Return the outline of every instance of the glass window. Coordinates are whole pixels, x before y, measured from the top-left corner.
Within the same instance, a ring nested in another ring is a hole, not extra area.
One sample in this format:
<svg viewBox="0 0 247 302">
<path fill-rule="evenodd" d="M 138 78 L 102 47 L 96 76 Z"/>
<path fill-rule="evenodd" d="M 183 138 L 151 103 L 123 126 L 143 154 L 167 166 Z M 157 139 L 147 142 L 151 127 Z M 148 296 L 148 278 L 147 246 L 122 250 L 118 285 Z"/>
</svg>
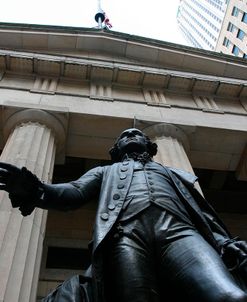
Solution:
<svg viewBox="0 0 247 302">
<path fill-rule="evenodd" d="M 232 16 L 236 16 L 237 17 L 239 13 L 239 9 L 238 8 L 234 6 L 232 12 Z"/>
<path fill-rule="evenodd" d="M 225 37 L 223 43 L 224 46 L 228 47 L 230 44 L 230 40 Z"/>
<path fill-rule="evenodd" d="M 247 23 L 247 13 L 243 13 L 242 22 Z"/>
<path fill-rule="evenodd" d="M 235 45 L 234 44 L 232 51 L 232 53 L 236 56 L 240 55 L 239 54 L 239 48 Z"/>
<path fill-rule="evenodd" d="M 234 28 L 234 26 L 230 21 L 227 28 L 227 31 L 233 32 Z"/>
<path fill-rule="evenodd" d="M 245 35 L 244 31 L 243 31 L 240 29 L 239 29 L 237 34 L 237 38 L 239 38 L 240 40 L 244 40 L 243 39 Z"/>
<path fill-rule="evenodd" d="M 247 59 L 247 54 L 243 54 L 243 58 Z"/>
</svg>

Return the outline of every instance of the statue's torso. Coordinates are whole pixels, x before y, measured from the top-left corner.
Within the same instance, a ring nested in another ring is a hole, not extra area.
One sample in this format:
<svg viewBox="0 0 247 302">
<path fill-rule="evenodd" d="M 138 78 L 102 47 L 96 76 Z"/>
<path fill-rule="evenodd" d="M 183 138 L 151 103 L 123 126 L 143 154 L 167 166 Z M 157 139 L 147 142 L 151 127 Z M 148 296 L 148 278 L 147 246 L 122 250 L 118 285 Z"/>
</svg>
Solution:
<svg viewBox="0 0 247 302">
<path fill-rule="evenodd" d="M 175 212 L 188 217 L 188 215 L 175 190 L 171 180 L 165 168 L 162 166 L 152 161 L 148 161 L 145 165 L 138 161 L 135 161 L 134 166 L 134 170 L 132 179 L 131 184 L 122 209 L 120 217 L 121 221 L 130 219 L 151 205 L 159 206 L 163 209 L 167 210 L 174 213 Z"/>
</svg>

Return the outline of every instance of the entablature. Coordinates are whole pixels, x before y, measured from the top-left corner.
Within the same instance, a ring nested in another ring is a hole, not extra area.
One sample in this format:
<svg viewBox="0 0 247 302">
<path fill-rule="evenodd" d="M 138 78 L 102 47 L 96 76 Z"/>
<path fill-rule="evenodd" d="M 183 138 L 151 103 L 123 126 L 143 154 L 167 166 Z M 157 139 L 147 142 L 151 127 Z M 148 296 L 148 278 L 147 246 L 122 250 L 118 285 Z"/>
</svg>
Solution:
<svg viewBox="0 0 247 302">
<path fill-rule="evenodd" d="M 247 80 L 194 73 L 154 67 L 123 63 L 111 62 L 100 60 L 100 61 L 92 59 L 60 56 L 4 50 L 0 50 L 0 80 L 4 77 L 4 73 L 14 73 L 28 75 L 33 77 L 40 76 L 52 77 L 58 79 L 63 78 L 71 80 L 82 80 L 100 84 L 103 83 L 110 85 L 119 85 L 147 89 L 171 91 L 199 96 L 203 95 L 224 98 L 236 98 L 241 100 L 247 98 Z"/>
</svg>

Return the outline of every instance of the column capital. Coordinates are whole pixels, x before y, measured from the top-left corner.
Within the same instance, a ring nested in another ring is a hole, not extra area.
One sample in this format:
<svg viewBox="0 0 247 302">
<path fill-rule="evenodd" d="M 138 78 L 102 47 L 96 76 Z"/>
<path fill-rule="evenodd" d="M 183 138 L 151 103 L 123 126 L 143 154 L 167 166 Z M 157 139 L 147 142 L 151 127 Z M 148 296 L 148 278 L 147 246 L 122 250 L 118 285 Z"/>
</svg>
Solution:
<svg viewBox="0 0 247 302">
<path fill-rule="evenodd" d="M 180 128 L 179 127 L 172 124 L 164 123 L 158 123 L 160 124 L 155 124 L 151 126 L 145 127 L 147 128 L 142 129 L 145 134 L 152 140 L 157 140 L 161 139 L 165 137 L 170 137 L 175 138 L 182 143 L 183 146 L 186 151 L 189 151 L 190 147 L 189 141 L 187 136 L 185 132 Z"/>
<path fill-rule="evenodd" d="M 62 112 L 63 113 L 55 112 L 49 112 L 45 110 L 37 109 L 31 109 L 11 107 L 5 107 L 3 117 L 3 123 L 4 127 L 3 128 L 4 139 L 6 140 L 12 131 L 17 127 L 19 127 L 25 124 L 33 123 L 37 123 L 51 129 L 54 134 L 56 143 L 56 147 L 58 152 L 62 149 L 65 143 L 66 139 L 67 130 L 68 122 L 68 117 L 66 113 Z"/>
</svg>

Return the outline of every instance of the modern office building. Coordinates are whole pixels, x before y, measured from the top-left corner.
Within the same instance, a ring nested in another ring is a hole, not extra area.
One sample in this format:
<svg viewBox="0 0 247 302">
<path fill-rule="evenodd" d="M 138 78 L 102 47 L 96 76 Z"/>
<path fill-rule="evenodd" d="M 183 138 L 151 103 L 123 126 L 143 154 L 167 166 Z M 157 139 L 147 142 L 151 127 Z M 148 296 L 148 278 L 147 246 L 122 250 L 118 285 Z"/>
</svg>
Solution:
<svg viewBox="0 0 247 302">
<path fill-rule="evenodd" d="M 239 0 L 230 0 L 228 4 L 225 16 L 217 43 L 216 47 L 216 51 L 222 52 L 227 54 L 231 54 L 240 57 L 247 58 L 247 1 Z"/>
<path fill-rule="evenodd" d="M 180 3 L 177 16 L 177 20 L 179 27 L 188 43 L 192 46 L 203 49 L 210 50 L 214 50 L 217 42 L 225 12 L 227 4 L 227 0 L 180 0 Z"/>
<path fill-rule="evenodd" d="M 109 163 L 108 151 L 121 131 L 133 126 L 143 130 L 159 147 L 155 160 L 166 165 L 183 169 L 199 175 L 199 183 L 204 194 L 219 213 L 233 234 L 247 240 L 247 207 L 246 203 L 247 157 L 247 74 L 246 63 L 243 59 L 218 53 L 105 30 L 1 23 L 0 28 L 0 139 L 1 160 L 21 166 L 25 166 L 46 182 L 62 182 L 76 179 L 91 167 Z M 66 277 L 82 272 L 88 264 L 87 246 L 90 240 L 97 201 L 93 200 L 78 210 L 67 212 L 45 211 L 37 208 L 30 216 L 22 217 L 18 209 L 12 209 L 7 193 L 0 191 L 0 302 L 37 302 Z M 112 213 L 110 209 L 101 219 L 107 219 Z"/>
</svg>

